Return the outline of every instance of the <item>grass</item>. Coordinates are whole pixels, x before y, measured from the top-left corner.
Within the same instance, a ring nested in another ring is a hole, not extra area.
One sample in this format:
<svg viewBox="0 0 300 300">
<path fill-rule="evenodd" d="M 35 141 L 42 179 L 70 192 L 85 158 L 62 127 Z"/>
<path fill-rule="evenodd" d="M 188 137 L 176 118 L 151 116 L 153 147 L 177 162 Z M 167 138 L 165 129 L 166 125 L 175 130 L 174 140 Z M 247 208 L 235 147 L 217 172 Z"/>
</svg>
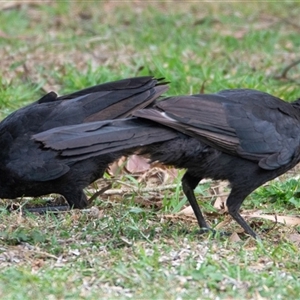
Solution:
<svg viewBox="0 0 300 300">
<path fill-rule="evenodd" d="M 299 64 L 290 69 L 285 79 L 280 76 L 286 66 L 298 59 L 300 25 L 298 19 L 300 8 L 297 3 L 288 1 L 251 3 L 143 2 L 85 1 L 49 1 L 49 3 L 28 3 L 6 9 L 1 6 L 0 23 L 0 118 L 2 119 L 16 109 L 37 99 L 47 91 L 54 90 L 62 94 L 102 82 L 133 76 L 152 74 L 165 77 L 171 82 L 168 95 L 204 92 L 214 92 L 227 88 L 254 88 L 268 92 L 289 101 L 299 98 Z M 194 220 L 174 214 L 184 206 L 185 201 L 177 179 L 175 188 L 155 193 L 138 193 L 121 196 L 106 196 L 96 200 L 94 209 L 54 214 L 22 216 L 18 211 L 11 214 L 2 209 L 0 213 L 0 298 L 11 299 L 152 299 L 286 299 L 298 299 L 300 294 L 300 272 L 299 227 L 294 229 L 290 226 L 263 220 L 250 221 L 263 240 L 258 243 L 245 237 L 236 243 L 227 238 L 196 235 L 197 227 Z M 243 208 L 261 210 L 265 213 L 291 215 L 299 215 L 299 187 L 292 173 L 260 188 L 245 201 Z M 227 218 L 215 214 L 210 191 L 211 182 L 197 188 L 197 197 L 206 199 L 202 204 L 212 225 L 216 225 Z M 161 207 L 148 208 L 136 202 L 150 198 L 158 199 Z M 133 178 L 123 176 L 122 180 L 131 185 L 138 185 Z M 225 229 L 236 231 L 238 227 L 231 223 Z M 8 200 L 2 200 L 2 207 L 7 204 Z M 123 187 L 115 183 L 114 188 Z"/>
</svg>

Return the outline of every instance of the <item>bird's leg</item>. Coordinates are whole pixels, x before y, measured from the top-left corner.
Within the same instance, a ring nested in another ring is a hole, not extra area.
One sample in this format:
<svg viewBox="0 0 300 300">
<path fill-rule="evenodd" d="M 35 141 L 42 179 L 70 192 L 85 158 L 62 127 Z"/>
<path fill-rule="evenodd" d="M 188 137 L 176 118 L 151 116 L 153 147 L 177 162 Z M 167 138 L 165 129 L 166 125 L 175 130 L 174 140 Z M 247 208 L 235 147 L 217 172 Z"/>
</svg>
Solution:
<svg viewBox="0 0 300 300">
<path fill-rule="evenodd" d="M 78 209 L 82 209 L 87 207 L 89 203 L 86 196 L 83 191 L 78 189 L 79 190 L 74 189 L 74 190 L 60 193 L 64 196 L 68 203 L 70 207 L 71 208 Z"/>
<path fill-rule="evenodd" d="M 194 190 L 202 178 L 197 177 L 193 176 L 187 172 L 183 175 L 182 181 L 182 185 L 183 191 L 187 198 L 193 210 L 196 217 L 201 230 L 210 230 L 210 229 L 205 220 L 198 204 L 194 193 Z"/>
<path fill-rule="evenodd" d="M 89 201 L 89 206 L 91 206 L 92 205 L 94 200 L 100 195 L 102 195 L 105 191 L 109 190 L 112 186 L 111 182 L 110 184 L 109 182 L 107 185 L 100 190 L 95 193 L 89 198 L 88 203 Z"/>
<path fill-rule="evenodd" d="M 228 212 L 237 223 L 243 228 L 246 233 L 250 235 L 257 240 L 258 236 L 257 235 L 251 228 L 240 214 L 239 211 L 241 205 L 246 197 L 252 191 L 248 192 L 249 191 L 245 190 L 242 191 L 232 187 L 231 193 L 227 199 L 226 204 L 228 208 Z"/>
</svg>

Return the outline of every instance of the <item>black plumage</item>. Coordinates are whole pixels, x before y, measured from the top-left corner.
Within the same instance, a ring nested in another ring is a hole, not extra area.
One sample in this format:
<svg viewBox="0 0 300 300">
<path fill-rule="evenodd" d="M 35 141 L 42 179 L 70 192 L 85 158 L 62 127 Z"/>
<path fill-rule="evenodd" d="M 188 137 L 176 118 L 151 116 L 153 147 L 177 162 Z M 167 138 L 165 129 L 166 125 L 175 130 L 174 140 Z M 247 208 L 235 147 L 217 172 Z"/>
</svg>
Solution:
<svg viewBox="0 0 300 300">
<path fill-rule="evenodd" d="M 150 104 L 169 87 L 161 80 L 149 76 L 126 79 L 98 85 L 67 95 L 58 97 L 55 93 L 51 92 L 35 102 L 14 112 L 0 123 L 0 198 L 14 198 L 24 196 L 38 196 L 53 193 L 63 194 L 71 207 L 82 208 L 87 205 L 87 199 L 83 192 L 83 188 L 102 176 L 109 163 L 113 162 L 119 156 L 115 153 L 83 161 L 74 160 L 62 162 L 57 151 L 50 150 L 44 150 L 32 139 L 32 135 L 60 126 L 68 126 L 109 119 L 123 118 L 131 114 L 135 109 L 142 108 Z"/>
<path fill-rule="evenodd" d="M 300 160 L 300 113 L 297 100 L 293 103 L 288 103 L 269 94 L 254 90 L 246 89 L 238 89 L 234 90 L 225 90 L 213 95 L 200 95 L 176 97 L 172 97 L 158 103 L 155 108 L 147 110 L 139 110 L 133 115 L 152 120 L 177 130 L 195 138 L 203 145 L 207 145 L 206 150 L 202 152 L 204 157 L 197 165 L 188 168 L 182 180 L 184 190 L 193 208 L 201 227 L 206 227 L 205 222 L 194 196 L 193 190 L 200 181 L 205 178 L 228 180 L 231 186 L 231 192 L 226 202 L 229 214 L 244 228 L 245 232 L 256 238 L 255 233 L 240 215 L 239 210 L 244 199 L 254 190 L 266 182 L 284 173 L 296 165 Z"/>
<path fill-rule="evenodd" d="M 118 129 L 109 126 L 104 130 L 109 131 L 110 143 L 102 143 L 102 135 L 106 134 L 103 129 L 99 128 L 92 134 L 97 136 L 97 140 L 92 147 L 87 142 L 91 136 L 91 132 L 87 130 L 82 130 L 84 125 L 79 125 L 70 129 L 73 133 L 73 147 L 64 137 L 64 132 L 69 127 L 59 129 L 60 139 L 66 142 L 56 149 L 57 134 L 49 132 L 34 138 L 41 142 L 46 146 L 61 151 L 61 155 L 69 158 L 76 155 L 77 150 L 85 148 L 85 154 L 98 156 L 102 153 L 118 151 L 125 152 L 131 149 L 143 155 L 147 155 L 152 161 L 156 160 L 168 165 L 187 169 L 182 179 L 183 190 L 187 197 L 194 211 L 201 228 L 208 228 L 195 197 L 193 190 L 202 179 L 207 178 L 229 180 L 231 187 L 231 192 L 226 202 L 229 214 L 242 226 L 246 233 L 256 237 L 255 233 L 241 216 L 239 212 L 240 207 L 246 197 L 255 189 L 266 182 L 286 172 L 300 161 L 300 113 L 298 100 L 293 103 L 288 103 L 269 94 L 254 90 L 245 89 L 223 90 L 216 94 L 203 94 L 187 96 L 170 97 L 158 102 L 151 108 L 138 110 L 133 113 L 138 119 L 120 121 L 118 126 L 126 128 L 128 122 L 134 122 L 131 133 L 143 130 L 144 136 L 136 143 L 134 139 L 123 138 Z M 168 140 L 154 143 L 148 139 L 147 126 L 151 125 L 152 131 L 156 125 L 158 130 L 164 130 L 155 123 L 163 125 L 170 129 L 169 133 L 164 131 Z M 154 123 L 144 123 L 146 119 Z M 171 128 L 177 130 L 177 134 Z"/>
</svg>

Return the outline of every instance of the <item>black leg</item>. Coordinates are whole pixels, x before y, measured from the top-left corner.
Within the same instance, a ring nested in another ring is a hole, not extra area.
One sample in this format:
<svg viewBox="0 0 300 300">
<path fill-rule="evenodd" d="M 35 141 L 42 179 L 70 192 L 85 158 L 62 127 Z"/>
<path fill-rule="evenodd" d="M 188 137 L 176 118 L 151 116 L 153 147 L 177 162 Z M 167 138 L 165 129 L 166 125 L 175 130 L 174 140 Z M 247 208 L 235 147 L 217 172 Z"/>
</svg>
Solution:
<svg viewBox="0 0 300 300">
<path fill-rule="evenodd" d="M 187 172 L 183 175 L 182 181 L 182 185 L 183 191 L 187 198 L 192 208 L 197 219 L 199 225 L 201 229 L 210 229 L 205 220 L 203 216 L 194 194 L 194 190 L 202 178 L 192 176 Z"/>
<path fill-rule="evenodd" d="M 255 239 L 258 238 L 257 234 L 255 233 L 240 214 L 239 211 L 241 205 L 244 200 L 250 193 L 249 191 L 249 194 L 246 190 L 242 191 L 238 190 L 233 187 L 229 196 L 227 199 L 226 203 L 228 208 L 228 212 L 237 223 L 243 228 L 245 232 L 255 238 Z"/>
<path fill-rule="evenodd" d="M 84 190 L 72 190 L 74 191 L 62 193 L 63 197 L 64 196 L 68 203 L 71 209 L 72 208 L 82 209 L 87 207 L 89 203 L 87 200 L 87 198 L 83 191 Z"/>
</svg>

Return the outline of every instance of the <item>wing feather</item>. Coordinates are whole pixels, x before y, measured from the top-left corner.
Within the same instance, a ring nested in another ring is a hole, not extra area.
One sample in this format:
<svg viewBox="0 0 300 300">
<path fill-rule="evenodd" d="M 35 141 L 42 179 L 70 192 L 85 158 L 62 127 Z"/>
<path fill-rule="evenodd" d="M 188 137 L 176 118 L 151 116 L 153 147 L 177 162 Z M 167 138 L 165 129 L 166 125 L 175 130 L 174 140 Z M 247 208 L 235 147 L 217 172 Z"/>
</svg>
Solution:
<svg viewBox="0 0 300 300">
<path fill-rule="evenodd" d="M 167 98 L 162 101 L 157 103 L 154 109 L 144 109 L 134 112 L 134 116 L 152 120 L 185 133 L 198 139 L 219 150 L 251 160 L 258 161 L 260 166 L 265 169 L 276 169 L 290 162 L 293 158 L 300 141 L 299 135 L 300 125 L 300 116 L 298 111 L 291 105 L 277 98 L 265 93 L 253 90 L 233 90 L 223 91 L 217 94 L 205 95 L 180 96 Z"/>
</svg>

